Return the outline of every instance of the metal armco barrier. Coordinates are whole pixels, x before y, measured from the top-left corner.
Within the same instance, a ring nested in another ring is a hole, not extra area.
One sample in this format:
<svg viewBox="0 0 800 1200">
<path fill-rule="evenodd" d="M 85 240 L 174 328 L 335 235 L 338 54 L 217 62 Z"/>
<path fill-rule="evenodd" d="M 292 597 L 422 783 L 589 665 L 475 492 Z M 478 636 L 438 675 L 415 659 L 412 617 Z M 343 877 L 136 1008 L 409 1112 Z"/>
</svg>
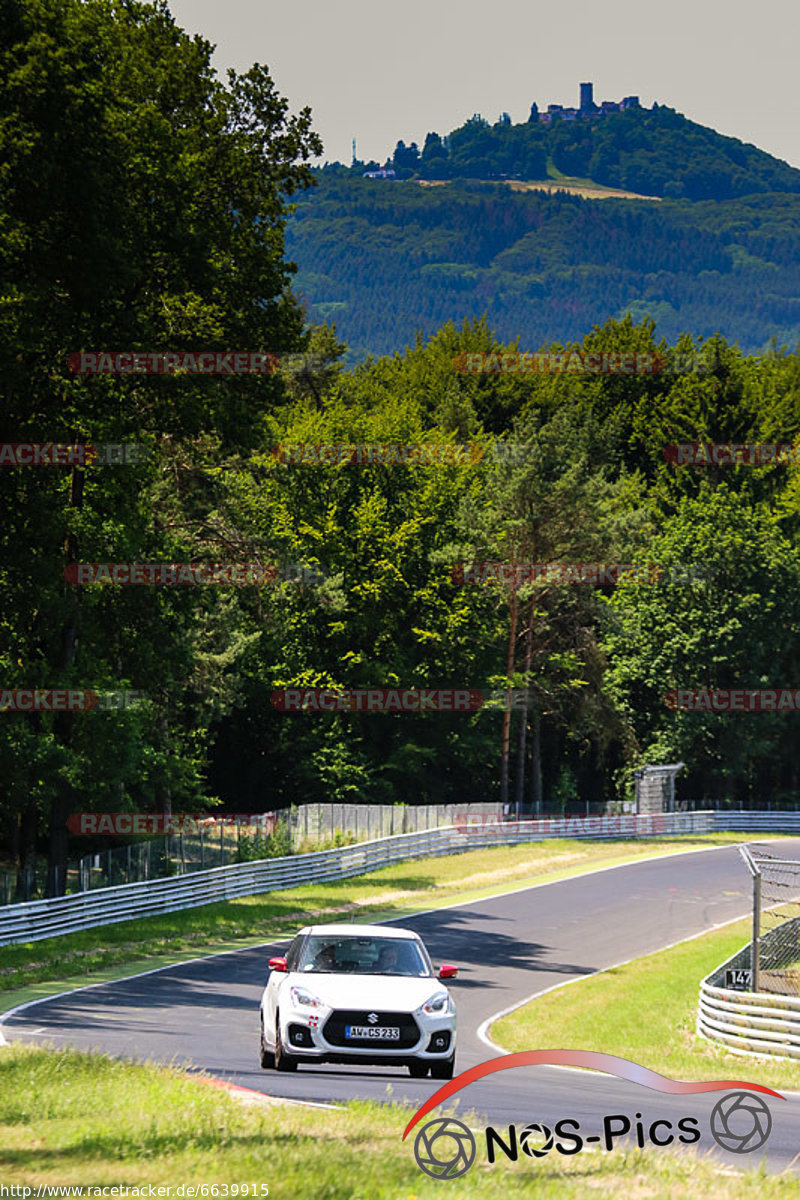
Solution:
<svg viewBox="0 0 800 1200">
<path fill-rule="evenodd" d="M 681 813 L 560 818 L 503 822 L 491 813 L 479 824 L 473 811 L 453 826 L 387 837 L 331 850 L 220 867 L 175 878 L 159 879 L 0 908 L 0 945 L 35 941 L 98 926 L 195 907 L 252 894 L 293 888 L 308 882 L 343 879 L 407 859 L 445 855 L 473 849 L 561 837 L 607 839 L 714 832 L 718 830 L 800 833 L 800 813 L 698 811 Z"/>
<path fill-rule="evenodd" d="M 800 812 L 747 811 L 718 811 L 713 813 L 715 820 L 714 827 L 716 831 L 779 833 L 800 835 Z"/>
<path fill-rule="evenodd" d="M 722 987 L 727 969 L 748 969 L 751 961 L 749 944 L 734 955 L 701 982 L 696 1029 L 699 1035 L 740 1052 L 800 1059 L 800 997 L 773 993 L 735 991 Z M 771 938 L 768 932 L 762 939 L 762 943 Z M 779 925 L 772 933 L 779 934 Z"/>
<path fill-rule="evenodd" d="M 195 907 L 248 895 L 293 888 L 309 882 L 337 880 L 368 872 L 398 861 L 457 853 L 472 849 L 562 837 L 610 839 L 713 831 L 713 813 L 694 812 L 635 816 L 630 815 L 509 822 L 499 822 L 495 814 L 488 814 L 484 823 L 477 825 L 474 814 L 464 814 L 463 821 L 454 826 L 383 838 L 331 850 L 219 867 L 182 876 L 128 884 L 0 908 L 0 945 L 34 941 L 103 925 Z"/>
</svg>

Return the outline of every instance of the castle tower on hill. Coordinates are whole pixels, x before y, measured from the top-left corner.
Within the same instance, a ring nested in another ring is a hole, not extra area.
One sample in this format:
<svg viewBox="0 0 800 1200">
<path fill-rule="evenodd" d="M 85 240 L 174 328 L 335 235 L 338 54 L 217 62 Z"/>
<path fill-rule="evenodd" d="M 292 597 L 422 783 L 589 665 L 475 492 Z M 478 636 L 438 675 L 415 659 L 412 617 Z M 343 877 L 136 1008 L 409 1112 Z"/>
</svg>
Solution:
<svg viewBox="0 0 800 1200">
<path fill-rule="evenodd" d="M 534 104 L 531 109 L 530 121 L 549 125 L 556 121 L 593 120 L 611 113 L 621 112 L 629 108 L 636 108 L 640 107 L 638 96 L 628 96 L 619 101 L 604 101 L 598 106 L 593 100 L 593 82 L 581 82 L 579 86 L 580 103 L 578 108 L 566 107 L 559 104 L 549 104 L 545 113 L 540 113 Z"/>
</svg>

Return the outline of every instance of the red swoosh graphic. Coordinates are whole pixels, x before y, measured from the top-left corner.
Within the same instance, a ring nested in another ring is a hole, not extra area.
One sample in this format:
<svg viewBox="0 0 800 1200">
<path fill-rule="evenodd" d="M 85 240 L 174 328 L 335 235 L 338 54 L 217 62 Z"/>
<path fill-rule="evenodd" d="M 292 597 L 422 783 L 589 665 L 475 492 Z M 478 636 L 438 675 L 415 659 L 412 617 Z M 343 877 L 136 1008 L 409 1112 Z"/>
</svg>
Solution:
<svg viewBox="0 0 800 1200">
<path fill-rule="evenodd" d="M 677 1081 L 620 1057 L 600 1052 L 564 1049 L 517 1052 L 486 1061 L 463 1072 L 437 1090 L 413 1116 L 403 1134 L 403 1139 L 428 1112 L 471 1083 L 495 1072 L 521 1066 L 550 1065 L 564 1065 L 598 1070 L 655 1090 L 672 1094 L 689 1094 L 734 1089 L 760 1092 L 784 1100 L 784 1096 L 768 1087 L 739 1080 L 726 1080 L 699 1082 Z"/>
</svg>

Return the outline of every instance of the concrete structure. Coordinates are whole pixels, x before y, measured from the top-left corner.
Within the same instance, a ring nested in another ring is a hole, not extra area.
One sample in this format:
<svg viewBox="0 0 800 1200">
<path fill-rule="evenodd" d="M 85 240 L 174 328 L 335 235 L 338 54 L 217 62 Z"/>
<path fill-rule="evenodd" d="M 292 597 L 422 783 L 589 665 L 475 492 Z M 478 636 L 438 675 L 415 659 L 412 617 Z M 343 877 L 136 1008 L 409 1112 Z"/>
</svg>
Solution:
<svg viewBox="0 0 800 1200">
<path fill-rule="evenodd" d="M 678 763 L 658 766 L 646 766 L 634 772 L 636 795 L 636 812 L 639 814 L 675 811 L 675 776 L 686 764 Z"/>
</svg>

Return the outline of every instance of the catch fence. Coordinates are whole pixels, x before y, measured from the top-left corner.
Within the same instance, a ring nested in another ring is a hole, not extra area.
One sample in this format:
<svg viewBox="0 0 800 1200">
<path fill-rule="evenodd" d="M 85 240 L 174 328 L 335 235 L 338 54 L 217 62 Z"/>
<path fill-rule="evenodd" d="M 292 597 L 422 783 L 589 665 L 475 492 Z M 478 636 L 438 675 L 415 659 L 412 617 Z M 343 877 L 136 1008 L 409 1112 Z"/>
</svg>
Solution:
<svg viewBox="0 0 800 1200">
<path fill-rule="evenodd" d="M 477 848 L 522 843 L 560 837 L 601 838 L 609 839 L 707 832 L 714 827 L 712 814 L 686 813 L 544 821 L 471 823 L 387 837 L 329 850 L 240 863 L 192 872 L 177 878 L 150 880 L 0 908 L 0 945 L 37 940 L 102 925 L 196 907 L 222 900 L 296 887 L 311 881 L 341 879 L 362 874 L 399 861 L 458 853 Z"/>
</svg>

